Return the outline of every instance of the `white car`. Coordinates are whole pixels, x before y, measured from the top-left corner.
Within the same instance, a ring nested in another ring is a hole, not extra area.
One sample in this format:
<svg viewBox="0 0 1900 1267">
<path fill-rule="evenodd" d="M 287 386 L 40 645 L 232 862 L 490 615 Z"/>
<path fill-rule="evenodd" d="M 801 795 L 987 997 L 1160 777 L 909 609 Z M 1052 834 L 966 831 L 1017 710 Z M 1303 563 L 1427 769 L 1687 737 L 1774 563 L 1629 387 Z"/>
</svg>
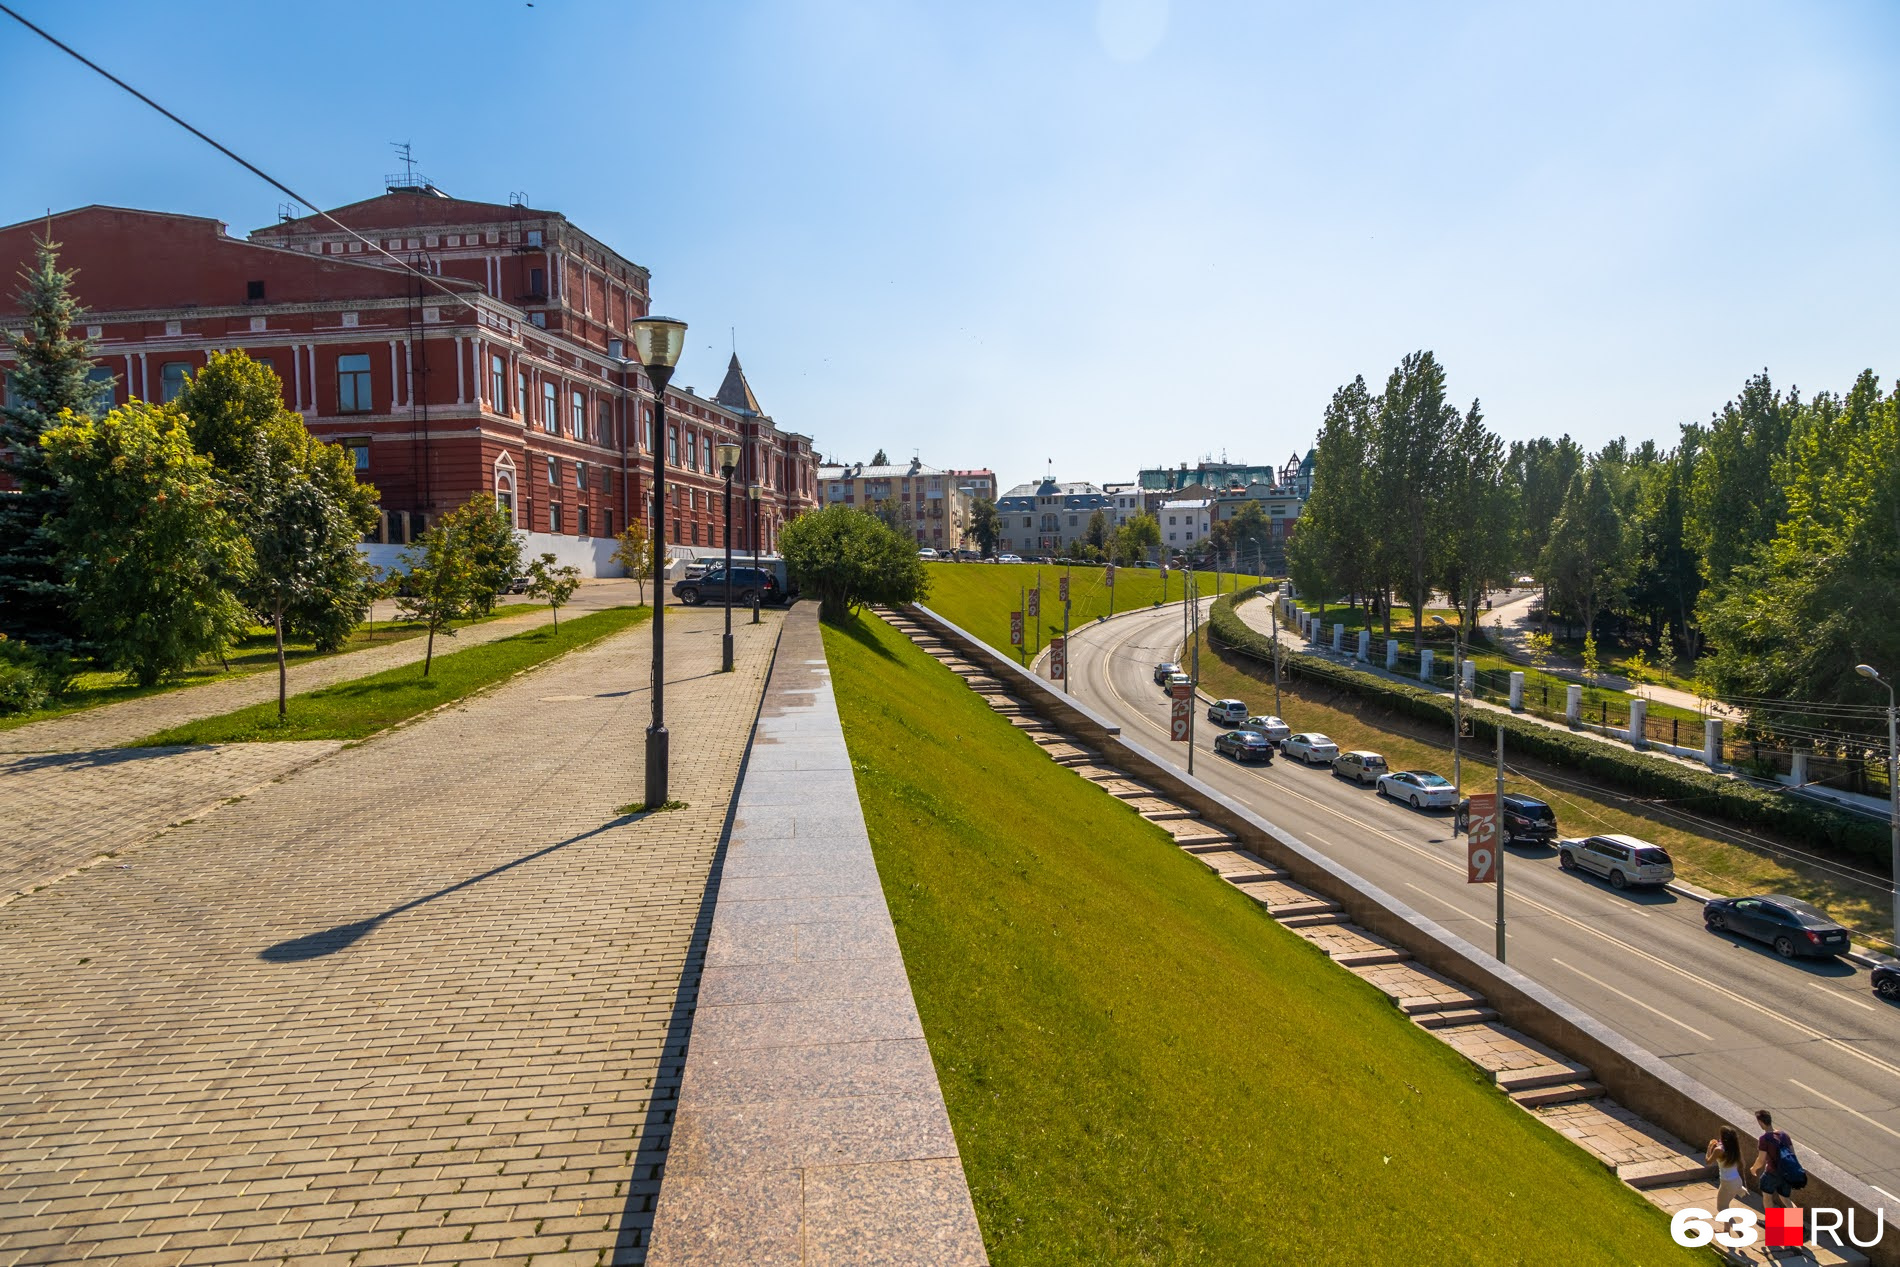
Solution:
<svg viewBox="0 0 1900 1267">
<path fill-rule="evenodd" d="M 1226 725 L 1239 726 L 1247 719 L 1248 711 L 1245 702 L 1237 699 L 1224 699 L 1210 703 L 1207 710 L 1208 720 Z"/>
<path fill-rule="evenodd" d="M 1271 742 L 1277 744 L 1286 739 L 1291 732 L 1289 725 L 1275 715 L 1255 715 L 1247 718 L 1240 728 L 1256 731 L 1262 734 Z"/>
<path fill-rule="evenodd" d="M 1414 808 L 1444 809 L 1455 808 L 1458 798 L 1457 790 L 1450 781 L 1435 773 L 1427 771 L 1405 771 L 1387 774 L 1377 780 L 1376 788 L 1381 795 L 1403 802 Z"/>
<path fill-rule="evenodd" d="M 933 548 L 925 547 L 918 550 L 918 556 L 921 560 L 930 561 L 934 561 L 939 559 L 939 553 Z"/>
<path fill-rule="evenodd" d="M 1004 553 L 997 556 L 997 563 L 1020 563 L 1023 561 L 1020 556 L 1012 553 Z"/>
<path fill-rule="evenodd" d="M 1298 759 L 1304 764 L 1330 764 L 1340 753 L 1336 743 L 1323 734 L 1315 732 L 1301 732 L 1288 735 L 1281 743 L 1282 754 L 1291 759 Z"/>
</svg>

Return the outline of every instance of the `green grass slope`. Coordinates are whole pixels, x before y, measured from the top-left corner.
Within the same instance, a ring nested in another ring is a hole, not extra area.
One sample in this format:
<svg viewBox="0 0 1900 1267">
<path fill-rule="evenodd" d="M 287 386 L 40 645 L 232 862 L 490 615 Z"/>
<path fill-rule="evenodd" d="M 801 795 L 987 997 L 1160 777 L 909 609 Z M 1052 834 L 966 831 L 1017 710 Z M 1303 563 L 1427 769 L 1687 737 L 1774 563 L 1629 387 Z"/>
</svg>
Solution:
<svg viewBox="0 0 1900 1267">
<path fill-rule="evenodd" d="M 429 676 L 424 677 L 421 661 L 288 698 L 286 719 L 279 722 L 276 699 L 160 732 L 131 746 L 157 746 L 291 740 L 359 740 L 397 723 L 501 681 L 521 671 L 624 630 L 650 618 L 651 607 L 610 608 L 564 621 L 557 630 L 549 625 L 456 652 L 453 639 L 439 636 Z"/>
<path fill-rule="evenodd" d="M 1171 569 L 1164 588 L 1158 569 L 1118 567 L 1112 597 L 1101 566 L 926 564 L 931 587 L 922 604 L 999 650 L 1015 652 L 1010 643 L 1010 613 L 1020 607 L 1024 590 L 1042 584 L 1040 637 L 1033 622 L 1026 622 L 1021 659 L 1025 662 L 1054 635 L 1062 634 L 1063 610 L 1058 598 L 1059 578 L 1066 573 L 1071 577 L 1071 628 L 1082 626 L 1098 617 L 1164 601 L 1180 602 L 1184 594 L 1182 573 Z M 1199 572 L 1200 593 L 1207 597 L 1256 584 L 1256 576 Z"/>
<path fill-rule="evenodd" d="M 1516 1108 L 1461 1058 L 1402 1018 L 1386 1001 L 1220 882 L 1132 810 L 1051 761 L 947 672 L 880 621 L 868 618 L 851 629 L 825 631 L 828 658 L 878 866 L 991 1255 L 998 1264 L 1155 1263 L 1650 1264 L 1704 1260 L 1672 1245 L 1664 1217 L 1578 1149 Z"/>
</svg>

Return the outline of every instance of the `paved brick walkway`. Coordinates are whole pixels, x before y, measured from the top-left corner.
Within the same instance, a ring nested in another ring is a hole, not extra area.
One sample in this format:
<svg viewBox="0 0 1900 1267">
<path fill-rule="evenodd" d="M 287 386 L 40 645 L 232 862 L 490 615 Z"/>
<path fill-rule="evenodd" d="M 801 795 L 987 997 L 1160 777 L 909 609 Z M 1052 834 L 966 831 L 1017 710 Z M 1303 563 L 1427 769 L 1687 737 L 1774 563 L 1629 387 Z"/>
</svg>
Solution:
<svg viewBox="0 0 1900 1267">
<path fill-rule="evenodd" d="M 627 822 L 613 811 L 641 792 L 649 634 L 645 626 L 532 672 L 460 708 L 332 756 L 136 848 L 132 867 L 93 866 L 0 908 L 0 1265 L 95 1260 L 136 1264 L 504 1262 L 540 1266 L 641 1261 L 709 914 L 702 901 L 779 622 L 738 628 L 739 674 L 717 675 L 718 612 L 668 613 L 673 790 L 690 808 Z"/>
<path fill-rule="evenodd" d="M 63 753 L 124 745 L 166 729 L 276 698 L 277 680 L 273 669 L 90 709 L 0 732 L 0 753 Z M 290 666 L 288 673 L 289 692 L 296 694 L 422 660 L 427 639 L 417 637 Z M 451 638 L 437 638 L 436 653 L 445 654 L 516 634 L 549 621 L 544 609 L 459 628 Z M 636 601 L 634 583 L 611 580 L 584 585 L 563 613 L 570 616 Z"/>
</svg>

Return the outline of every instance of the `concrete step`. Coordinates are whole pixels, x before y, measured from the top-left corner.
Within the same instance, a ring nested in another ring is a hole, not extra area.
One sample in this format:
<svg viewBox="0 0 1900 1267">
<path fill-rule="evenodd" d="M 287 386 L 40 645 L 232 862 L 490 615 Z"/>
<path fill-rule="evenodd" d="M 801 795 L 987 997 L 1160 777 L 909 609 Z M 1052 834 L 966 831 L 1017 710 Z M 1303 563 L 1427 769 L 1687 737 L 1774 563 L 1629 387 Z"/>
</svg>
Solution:
<svg viewBox="0 0 1900 1267">
<path fill-rule="evenodd" d="M 1093 760 L 1094 754 L 1085 750 L 1073 748 L 1067 745 L 1055 744 L 1041 747 L 1057 764 L 1069 767 L 1087 763 Z"/>
<path fill-rule="evenodd" d="M 1523 1107 L 1532 1108 L 1599 1098 L 1605 1094 L 1605 1088 L 1593 1080 L 1583 1080 L 1509 1092 L 1512 1099 Z"/>
<path fill-rule="evenodd" d="M 1216 868 L 1218 876 L 1226 882 L 1239 886 L 1258 884 L 1275 881 L 1285 881 L 1286 873 L 1272 869 L 1236 868 L 1230 867 L 1224 870 Z"/>
<path fill-rule="evenodd" d="M 1636 1189 L 1659 1188 L 1710 1180 L 1714 1171 L 1701 1157 L 1683 1155 L 1674 1159 L 1636 1162 L 1618 1165 L 1615 1171 L 1618 1179 Z"/>
<path fill-rule="evenodd" d="M 1205 838 L 1197 837 L 1181 844 L 1182 851 L 1196 855 L 1232 852 L 1236 841 L 1230 836 L 1216 836 Z"/>
<path fill-rule="evenodd" d="M 1199 818 L 1196 812 L 1160 797 L 1143 796 L 1126 799 L 1127 803 L 1145 818 L 1157 822 Z"/>
<path fill-rule="evenodd" d="M 1424 1014 L 1459 1010 L 1473 1008 L 1482 1003 L 1481 997 L 1460 991 L 1462 998 L 1455 995 L 1439 996 L 1407 996 L 1395 1000 L 1396 1006 L 1408 1016 L 1417 1017 Z"/>
<path fill-rule="evenodd" d="M 1341 909 L 1337 904 L 1321 898 L 1315 898 L 1285 902 L 1272 902 L 1256 895 L 1256 900 L 1262 901 L 1271 916 L 1278 920 L 1286 921 L 1294 918 L 1324 915 L 1337 918 L 1341 915 Z"/>
<path fill-rule="evenodd" d="M 1512 1093 L 1589 1080 L 1592 1072 L 1587 1068 L 1567 1062 L 1553 1062 L 1520 1068 L 1497 1070 L 1492 1073 L 1495 1084 L 1508 1093 Z"/>
<path fill-rule="evenodd" d="M 1413 1015 L 1414 1022 L 1424 1028 L 1436 1030 L 1483 1024 L 1497 1019 L 1499 1013 L 1488 1007 L 1473 1007 Z"/>
<path fill-rule="evenodd" d="M 1373 950 L 1348 951 L 1335 954 L 1331 957 L 1342 966 L 1349 967 L 1406 962 L 1411 956 L 1401 949 L 1378 949 Z"/>
<path fill-rule="evenodd" d="M 1343 923 L 1347 919 L 1341 911 L 1330 911 L 1306 915 L 1274 916 L 1283 926 L 1290 928 L 1308 927 L 1325 924 Z"/>
</svg>

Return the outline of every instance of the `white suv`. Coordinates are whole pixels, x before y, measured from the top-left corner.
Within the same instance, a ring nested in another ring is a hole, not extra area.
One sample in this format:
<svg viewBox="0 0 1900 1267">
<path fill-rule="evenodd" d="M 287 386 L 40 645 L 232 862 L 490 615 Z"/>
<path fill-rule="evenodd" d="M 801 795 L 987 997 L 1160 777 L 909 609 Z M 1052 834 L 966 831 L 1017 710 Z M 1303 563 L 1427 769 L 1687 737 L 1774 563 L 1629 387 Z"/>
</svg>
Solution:
<svg viewBox="0 0 1900 1267">
<path fill-rule="evenodd" d="M 1661 848 L 1635 837 L 1619 834 L 1560 841 L 1560 866 L 1567 871 L 1584 871 L 1606 878 L 1613 888 L 1622 889 L 1632 885 L 1662 885 L 1674 879 L 1673 866 L 1668 854 Z"/>
<path fill-rule="evenodd" d="M 1208 720 L 1226 725 L 1239 726 L 1247 720 L 1248 710 L 1245 702 L 1235 699 L 1224 699 L 1210 703 L 1207 710 Z"/>
</svg>

